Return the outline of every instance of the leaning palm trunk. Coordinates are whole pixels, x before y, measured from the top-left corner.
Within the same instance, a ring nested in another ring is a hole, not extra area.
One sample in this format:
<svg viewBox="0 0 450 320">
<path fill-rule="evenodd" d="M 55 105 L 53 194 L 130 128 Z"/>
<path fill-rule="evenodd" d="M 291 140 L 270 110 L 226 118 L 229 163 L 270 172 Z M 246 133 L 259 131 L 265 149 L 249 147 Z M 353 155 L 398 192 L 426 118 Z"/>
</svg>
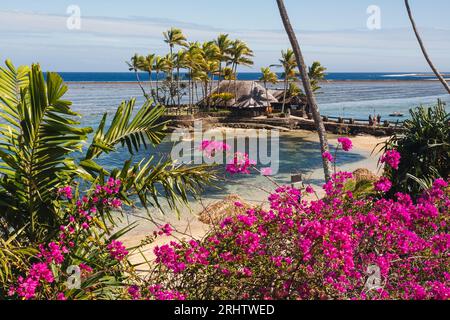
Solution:
<svg viewBox="0 0 450 320">
<path fill-rule="evenodd" d="M 424 56 L 427 61 L 429 65 L 448 93 L 450 93 L 450 88 L 447 82 L 446 81 L 434 65 L 429 56 L 420 35 L 414 20 L 410 6 L 408 0 L 405 0 L 405 5 L 415 34 L 420 46 Z"/>
<path fill-rule="evenodd" d="M 277 0 L 278 7 L 280 12 L 281 18 L 296 57 L 297 63 L 299 67 L 301 76 L 307 99 L 313 114 L 313 116 L 319 137 L 322 154 L 329 151 L 329 147 L 326 132 L 312 88 L 310 80 L 308 75 L 308 71 L 302 54 L 301 49 L 289 19 L 289 17 L 283 0 Z M 332 169 L 331 164 L 328 160 L 322 157 L 325 178 L 328 182 L 331 178 Z"/>
</svg>

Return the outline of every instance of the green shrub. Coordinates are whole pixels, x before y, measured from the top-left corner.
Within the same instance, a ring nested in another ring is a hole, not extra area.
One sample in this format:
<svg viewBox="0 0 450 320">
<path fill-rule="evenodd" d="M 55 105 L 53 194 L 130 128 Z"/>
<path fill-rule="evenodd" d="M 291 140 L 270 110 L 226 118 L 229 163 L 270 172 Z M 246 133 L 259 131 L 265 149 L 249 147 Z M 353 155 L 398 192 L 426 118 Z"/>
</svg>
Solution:
<svg viewBox="0 0 450 320">
<path fill-rule="evenodd" d="M 394 182 L 393 194 L 397 192 L 406 192 L 413 195 L 418 195 L 424 190 L 430 187 L 435 179 L 440 178 L 448 178 L 450 174 L 450 115 L 446 110 L 445 105 L 442 101 L 438 101 L 437 105 L 427 108 L 422 106 L 410 111 L 411 119 L 405 121 L 404 125 L 405 131 L 392 137 L 386 144 L 385 149 L 396 149 L 400 154 L 402 160 L 397 171 L 387 169 L 387 176 Z"/>
</svg>

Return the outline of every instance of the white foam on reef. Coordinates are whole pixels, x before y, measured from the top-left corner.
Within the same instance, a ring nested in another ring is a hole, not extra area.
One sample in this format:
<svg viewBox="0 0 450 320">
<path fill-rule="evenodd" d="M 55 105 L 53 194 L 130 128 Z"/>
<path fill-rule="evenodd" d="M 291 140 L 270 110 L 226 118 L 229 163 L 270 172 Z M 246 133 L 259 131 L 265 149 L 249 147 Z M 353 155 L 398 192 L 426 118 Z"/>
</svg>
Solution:
<svg viewBox="0 0 450 320">
<path fill-rule="evenodd" d="M 383 77 L 408 77 L 413 76 L 422 77 L 427 75 L 413 74 L 395 74 L 393 75 L 383 75 Z"/>
</svg>

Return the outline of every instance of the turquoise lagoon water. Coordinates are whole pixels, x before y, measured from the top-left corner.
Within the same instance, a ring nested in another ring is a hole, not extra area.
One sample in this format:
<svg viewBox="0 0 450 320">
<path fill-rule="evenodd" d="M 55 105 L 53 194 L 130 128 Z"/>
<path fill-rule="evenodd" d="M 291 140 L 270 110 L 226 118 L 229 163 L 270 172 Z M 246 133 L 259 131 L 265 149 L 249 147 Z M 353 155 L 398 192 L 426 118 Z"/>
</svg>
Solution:
<svg viewBox="0 0 450 320">
<path fill-rule="evenodd" d="M 380 114 L 384 120 L 393 120 L 388 116 L 393 112 L 402 112 L 407 119 L 409 109 L 422 104 L 427 105 L 435 103 L 439 98 L 450 104 L 450 97 L 445 91 L 440 83 L 433 81 L 341 81 L 322 84 L 322 89 L 317 96 L 321 111 L 325 115 L 351 117 L 362 119 L 367 119 L 369 115 Z M 137 97 L 138 105 L 143 103 L 142 93 L 137 85 L 133 83 L 115 83 L 69 83 L 69 90 L 67 97 L 74 102 L 74 109 L 87 116 L 89 121 L 93 122 L 97 121 L 100 114 L 114 110 L 122 100 Z"/>
<path fill-rule="evenodd" d="M 384 119 L 389 119 L 389 114 L 395 111 L 407 114 L 410 108 L 423 104 L 431 104 L 436 102 L 438 98 L 450 103 L 450 98 L 445 93 L 440 84 L 433 81 L 425 81 L 417 82 L 413 81 L 359 82 L 358 81 L 326 83 L 322 85 L 322 93 L 318 95 L 321 112 L 326 115 L 350 117 L 366 119 L 369 114 L 381 114 Z M 138 107 L 144 102 L 139 87 L 132 83 L 69 83 L 69 90 L 65 98 L 73 102 L 73 109 L 83 115 L 82 124 L 96 127 L 104 112 L 113 113 L 121 101 L 136 97 Z M 309 182 L 320 186 L 322 181 L 317 173 L 321 167 L 321 157 L 318 144 L 307 140 L 299 133 L 281 134 L 279 149 L 280 158 L 278 161 L 279 171 L 274 178 L 277 184 L 285 184 L 290 182 L 291 175 L 302 172 Z M 217 188 L 206 188 L 205 197 L 209 199 L 223 198 L 223 194 L 239 194 L 245 199 L 255 199 L 255 193 L 261 194 L 261 190 L 274 190 L 274 184 L 265 178 L 257 174 L 251 176 L 239 177 L 224 176 Z M 166 141 L 155 149 L 142 150 L 134 159 L 153 156 L 157 159 L 169 154 L 173 147 L 173 143 Z M 117 167 L 131 157 L 126 150 L 121 149 L 116 153 L 102 157 L 101 161 L 104 166 L 111 168 Z M 355 164 L 369 156 L 370 152 L 342 154 L 339 159 L 340 164 Z"/>
</svg>

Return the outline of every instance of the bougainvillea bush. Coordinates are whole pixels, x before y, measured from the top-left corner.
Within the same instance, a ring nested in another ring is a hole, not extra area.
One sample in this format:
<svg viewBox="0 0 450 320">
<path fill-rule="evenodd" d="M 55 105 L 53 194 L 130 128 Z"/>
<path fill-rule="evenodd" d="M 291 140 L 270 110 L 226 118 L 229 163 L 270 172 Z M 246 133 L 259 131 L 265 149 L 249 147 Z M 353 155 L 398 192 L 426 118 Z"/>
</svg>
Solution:
<svg viewBox="0 0 450 320">
<path fill-rule="evenodd" d="M 164 284 L 166 288 L 184 293 L 189 299 L 448 299 L 450 295 L 450 273 L 449 260 L 450 236 L 448 231 L 450 201 L 448 183 L 441 179 L 414 204 L 407 194 L 397 194 L 395 200 L 377 199 L 354 200 L 351 193 L 344 191 L 344 182 L 351 177 L 351 173 L 339 173 L 325 187 L 328 195 L 324 199 L 310 202 L 302 200 L 302 191 L 288 187 L 282 187 L 270 196 L 270 210 L 251 209 L 244 215 L 227 218 L 202 241 L 174 242 L 156 248 L 158 283 Z M 372 282 L 370 271 L 379 269 L 381 280 Z"/>
<path fill-rule="evenodd" d="M 415 201 L 407 194 L 397 193 L 393 199 L 384 197 L 394 184 L 385 177 L 374 183 L 370 196 L 356 197 L 347 187 L 352 177 L 352 173 L 338 172 L 323 186 L 327 196 L 317 201 L 305 201 L 305 194 L 314 192 L 310 186 L 302 190 L 289 187 L 280 187 L 269 197 L 270 209 L 254 208 L 241 215 L 227 218 L 201 241 L 173 242 L 155 248 L 156 268 L 152 279 L 168 290 L 180 292 L 189 299 L 450 299 L 450 275 L 449 256 L 450 240 L 449 227 L 450 189 L 447 181 L 439 179 L 434 182 L 433 187 Z M 401 157 L 396 150 L 389 150 L 380 160 L 391 170 L 397 169 Z M 226 168 L 229 173 L 248 173 L 250 161 L 234 162 Z M 339 139 L 339 148 L 348 152 L 352 146 L 350 139 Z"/>
<path fill-rule="evenodd" d="M 128 271 L 132 271 L 132 267 L 126 259 L 128 253 L 123 244 L 116 239 L 127 230 L 123 230 L 115 234 L 110 234 L 107 224 L 102 218 L 105 212 L 119 210 L 122 204 L 118 197 L 122 181 L 110 178 L 105 185 L 97 185 L 92 191 L 78 199 L 74 196 L 78 193 L 69 186 L 59 189 L 55 200 L 59 205 L 65 217 L 65 224 L 61 225 L 58 237 L 55 241 L 39 245 L 39 252 L 30 262 L 30 266 L 21 270 L 15 270 L 16 280 L 6 285 L 7 296 L 14 299 L 113 299 L 121 296 Z"/>
<path fill-rule="evenodd" d="M 38 253 L 29 259 L 29 265 L 14 269 L 12 280 L 0 282 L 0 298 L 7 299 L 63 300 L 72 299 L 110 300 L 125 299 L 180 300 L 185 299 L 184 295 L 175 291 L 165 290 L 160 284 L 151 284 L 143 291 L 135 284 L 142 284 L 142 274 L 137 273 L 137 266 L 129 262 L 129 257 L 143 246 L 152 242 L 159 236 L 171 235 L 172 229 L 169 225 L 162 226 L 160 231 L 146 237 L 139 246 L 127 249 L 119 239 L 135 226 L 131 225 L 113 233 L 116 225 L 117 216 L 122 207 L 119 193 L 123 191 L 122 180 L 110 177 L 106 183 L 96 185 L 84 195 L 80 195 L 78 191 L 70 186 L 59 188 L 55 197 L 55 202 L 64 217 L 65 224 L 61 225 L 56 240 L 38 246 Z"/>
</svg>

